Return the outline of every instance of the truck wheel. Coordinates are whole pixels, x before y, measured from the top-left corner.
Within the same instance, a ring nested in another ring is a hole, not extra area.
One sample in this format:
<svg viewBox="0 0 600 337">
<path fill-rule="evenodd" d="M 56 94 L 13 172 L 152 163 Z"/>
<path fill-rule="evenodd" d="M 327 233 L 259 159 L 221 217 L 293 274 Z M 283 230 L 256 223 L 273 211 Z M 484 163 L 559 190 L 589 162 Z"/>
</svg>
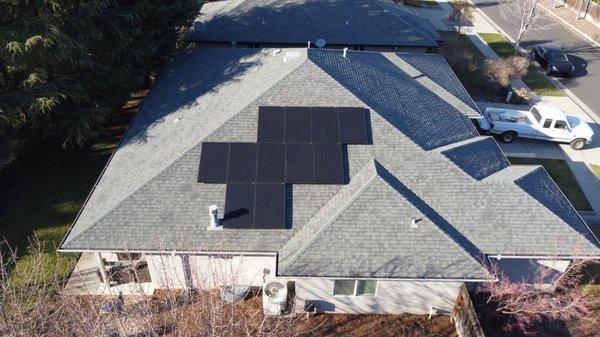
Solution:
<svg viewBox="0 0 600 337">
<path fill-rule="evenodd" d="M 508 131 L 501 134 L 501 140 L 505 143 L 510 143 L 514 141 L 517 137 L 517 133 L 513 131 Z"/>
<path fill-rule="evenodd" d="M 575 150 L 580 150 L 584 148 L 586 144 L 586 140 L 581 138 L 571 141 L 570 146 L 570 147 Z"/>
</svg>

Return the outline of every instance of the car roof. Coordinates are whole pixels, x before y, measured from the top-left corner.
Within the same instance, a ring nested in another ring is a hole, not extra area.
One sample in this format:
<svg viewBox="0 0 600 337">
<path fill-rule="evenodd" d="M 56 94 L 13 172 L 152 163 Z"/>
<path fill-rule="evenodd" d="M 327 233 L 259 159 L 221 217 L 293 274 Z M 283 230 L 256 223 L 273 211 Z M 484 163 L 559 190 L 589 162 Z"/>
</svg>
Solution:
<svg viewBox="0 0 600 337">
<path fill-rule="evenodd" d="M 552 52 L 564 52 L 562 48 L 556 45 L 550 44 L 545 44 L 540 46 L 546 50 Z"/>
<path fill-rule="evenodd" d="M 545 116 L 545 117 L 555 119 L 565 119 L 565 113 L 560 109 L 555 107 L 544 105 L 536 105 L 535 108 Z"/>
</svg>

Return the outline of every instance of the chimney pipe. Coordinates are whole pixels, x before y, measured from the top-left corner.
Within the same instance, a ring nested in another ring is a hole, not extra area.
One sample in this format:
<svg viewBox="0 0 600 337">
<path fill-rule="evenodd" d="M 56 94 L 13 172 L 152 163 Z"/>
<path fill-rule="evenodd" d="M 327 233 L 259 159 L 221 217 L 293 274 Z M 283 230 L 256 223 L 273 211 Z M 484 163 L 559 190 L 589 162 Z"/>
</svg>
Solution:
<svg viewBox="0 0 600 337">
<path fill-rule="evenodd" d="M 218 207 L 215 205 L 211 205 L 210 207 L 209 205 L 210 222 L 210 226 L 206 228 L 209 230 L 221 230 L 222 228 L 219 223 L 218 216 Z"/>
</svg>

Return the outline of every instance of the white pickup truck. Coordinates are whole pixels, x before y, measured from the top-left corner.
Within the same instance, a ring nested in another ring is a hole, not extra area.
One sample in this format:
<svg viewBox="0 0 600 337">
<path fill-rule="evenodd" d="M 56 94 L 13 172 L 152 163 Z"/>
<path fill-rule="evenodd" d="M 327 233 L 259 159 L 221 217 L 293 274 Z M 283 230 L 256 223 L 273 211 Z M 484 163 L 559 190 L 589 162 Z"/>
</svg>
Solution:
<svg viewBox="0 0 600 337">
<path fill-rule="evenodd" d="M 504 142 L 509 143 L 513 141 L 518 137 L 537 139 L 558 142 L 570 143 L 571 148 L 578 150 L 582 149 L 591 142 L 594 133 L 592 129 L 588 124 L 576 117 L 566 116 L 560 109 L 552 107 L 539 105 L 535 105 L 528 111 L 503 109 L 501 108 L 486 108 L 484 112 L 484 117 L 477 120 L 481 129 L 490 133 L 500 135 L 500 139 Z"/>
</svg>

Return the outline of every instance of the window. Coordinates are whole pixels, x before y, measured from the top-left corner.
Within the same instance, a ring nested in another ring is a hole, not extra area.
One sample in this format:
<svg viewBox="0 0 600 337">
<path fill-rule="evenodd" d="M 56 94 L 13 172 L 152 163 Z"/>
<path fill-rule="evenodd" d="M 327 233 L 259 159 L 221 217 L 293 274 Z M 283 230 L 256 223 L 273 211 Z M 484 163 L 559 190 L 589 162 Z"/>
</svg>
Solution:
<svg viewBox="0 0 600 337">
<path fill-rule="evenodd" d="M 557 120 L 555 123 L 554 128 L 559 129 L 568 129 L 568 125 L 567 125 L 566 121 L 561 120 Z"/>
<path fill-rule="evenodd" d="M 540 123 L 542 119 L 541 115 L 537 110 L 535 107 L 531 109 L 531 113 L 535 119 L 537 123 Z"/>
<path fill-rule="evenodd" d="M 553 120 L 551 119 L 547 119 L 544 121 L 543 128 L 550 128 L 551 125 Z"/>
<path fill-rule="evenodd" d="M 334 283 L 333 295 L 338 296 L 375 296 L 376 291 L 378 283 L 378 281 L 374 280 L 335 280 Z"/>
<path fill-rule="evenodd" d="M 568 58 L 567 58 L 566 54 L 558 52 L 559 53 L 553 53 L 552 56 L 553 59 L 558 62 L 568 62 Z"/>
</svg>

